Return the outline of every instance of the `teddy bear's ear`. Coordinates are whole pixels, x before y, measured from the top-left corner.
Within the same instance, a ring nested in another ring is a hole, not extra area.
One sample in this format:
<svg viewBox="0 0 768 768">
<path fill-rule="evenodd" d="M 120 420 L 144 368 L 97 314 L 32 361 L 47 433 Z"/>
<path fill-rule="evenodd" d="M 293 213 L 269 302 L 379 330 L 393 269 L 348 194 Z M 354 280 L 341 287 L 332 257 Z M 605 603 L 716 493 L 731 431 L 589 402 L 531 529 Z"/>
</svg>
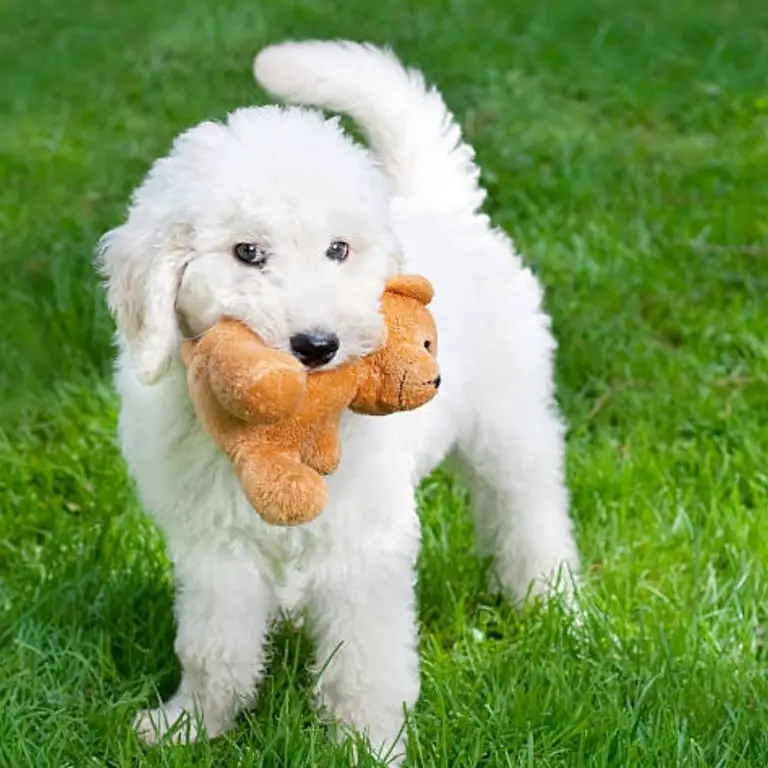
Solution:
<svg viewBox="0 0 768 768">
<path fill-rule="evenodd" d="M 385 290 L 388 292 L 414 299 L 425 305 L 429 304 L 433 298 L 434 294 L 433 288 L 430 282 L 426 278 L 419 275 L 397 275 L 392 277 L 387 281 Z"/>
</svg>

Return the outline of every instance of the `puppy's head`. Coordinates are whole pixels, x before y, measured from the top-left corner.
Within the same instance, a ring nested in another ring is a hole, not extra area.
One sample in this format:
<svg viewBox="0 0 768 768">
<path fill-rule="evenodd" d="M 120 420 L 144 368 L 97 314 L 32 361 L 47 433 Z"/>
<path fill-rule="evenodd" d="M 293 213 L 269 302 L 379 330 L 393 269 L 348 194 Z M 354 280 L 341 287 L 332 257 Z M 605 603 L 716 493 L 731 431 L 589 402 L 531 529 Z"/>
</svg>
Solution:
<svg viewBox="0 0 768 768">
<path fill-rule="evenodd" d="M 390 188 L 369 153 L 345 137 L 338 122 L 304 109 L 269 107 L 237 110 L 225 124 L 203 123 L 178 137 L 169 155 L 157 161 L 134 194 L 127 221 L 101 238 L 100 263 L 107 280 L 109 304 L 115 315 L 121 342 L 129 351 L 141 379 L 148 383 L 160 379 L 177 350 L 181 336 L 202 334 L 224 315 L 245 321 L 269 346 L 294 353 L 307 367 L 334 366 L 351 357 L 366 355 L 380 344 L 386 332 L 377 306 L 387 277 L 399 269 L 399 246 L 390 226 Z"/>
</svg>

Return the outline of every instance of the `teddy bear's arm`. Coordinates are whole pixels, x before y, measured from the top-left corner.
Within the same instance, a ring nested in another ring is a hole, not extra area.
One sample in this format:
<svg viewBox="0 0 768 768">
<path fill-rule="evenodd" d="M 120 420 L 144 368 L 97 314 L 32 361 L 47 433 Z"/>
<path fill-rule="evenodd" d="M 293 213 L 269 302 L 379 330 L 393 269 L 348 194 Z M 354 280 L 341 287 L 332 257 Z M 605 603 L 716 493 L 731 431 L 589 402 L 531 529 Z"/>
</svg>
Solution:
<svg viewBox="0 0 768 768">
<path fill-rule="evenodd" d="M 297 410 L 303 398 L 306 385 L 306 374 L 301 364 L 290 355 L 266 347 L 256 335 L 243 325 L 230 321 L 222 321 L 198 343 L 204 346 L 199 351 L 206 356 L 206 372 L 210 389 L 224 409 L 234 416 L 255 425 L 273 424 L 291 417 Z"/>
<path fill-rule="evenodd" d="M 316 434 L 314 440 L 307 441 L 301 450 L 302 461 L 321 475 L 327 475 L 332 473 L 337 469 L 340 459 L 340 443 L 338 423 L 334 421 L 327 424 Z"/>
<path fill-rule="evenodd" d="M 381 355 L 375 354 L 360 361 L 359 382 L 356 394 L 348 407 L 354 412 L 367 415 L 382 415 L 382 371 L 378 359 Z"/>
</svg>

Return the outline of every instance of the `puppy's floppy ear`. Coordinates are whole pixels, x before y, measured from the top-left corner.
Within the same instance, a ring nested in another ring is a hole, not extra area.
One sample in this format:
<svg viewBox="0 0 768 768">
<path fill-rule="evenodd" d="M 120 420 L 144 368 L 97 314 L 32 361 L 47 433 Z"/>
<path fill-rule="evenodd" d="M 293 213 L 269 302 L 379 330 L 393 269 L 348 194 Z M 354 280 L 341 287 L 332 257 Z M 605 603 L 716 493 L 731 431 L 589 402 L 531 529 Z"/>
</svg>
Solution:
<svg viewBox="0 0 768 768">
<path fill-rule="evenodd" d="M 126 223 L 110 231 L 101 238 L 98 249 L 97 263 L 106 280 L 108 306 L 115 317 L 118 330 L 124 339 L 141 381 L 146 384 L 156 383 L 166 372 L 180 340 L 175 313 L 176 296 L 185 262 L 185 249 L 182 242 L 175 242 L 173 237 L 156 239 L 153 229 L 141 226 L 133 213 Z"/>
<path fill-rule="evenodd" d="M 397 294 L 405 297 L 414 299 L 427 306 L 432 301 L 434 294 L 433 288 L 429 280 L 419 275 L 397 275 L 388 279 L 385 288 L 386 292 Z"/>
</svg>

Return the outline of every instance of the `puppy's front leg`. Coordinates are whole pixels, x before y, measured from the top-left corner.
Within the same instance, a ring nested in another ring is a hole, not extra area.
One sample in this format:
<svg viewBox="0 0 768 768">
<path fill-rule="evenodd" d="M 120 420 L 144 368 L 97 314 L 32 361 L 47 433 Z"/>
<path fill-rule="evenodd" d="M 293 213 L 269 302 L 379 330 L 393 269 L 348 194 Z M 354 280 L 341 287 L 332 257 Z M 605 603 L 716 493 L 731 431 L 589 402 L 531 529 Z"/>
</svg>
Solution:
<svg viewBox="0 0 768 768">
<path fill-rule="evenodd" d="M 309 608 L 310 625 L 316 644 L 316 661 L 320 671 L 318 686 L 319 702 L 336 721 L 368 736 L 372 747 L 380 756 L 389 755 L 392 764 L 399 764 L 402 759 L 405 741 L 403 734 L 404 710 L 414 707 L 419 693 L 419 673 L 414 596 L 414 558 L 410 553 L 394 550 L 363 552 L 353 559 L 348 556 L 338 569 L 329 568 L 322 579 L 315 581 Z"/>
<path fill-rule="evenodd" d="M 170 731 L 170 739 L 176 743 L 193 742 L 204 735 L 213 738 L 230 728 L 239 712 L 250 703 L 263 670 L 263 642 L 274 604 L 273 595 L 254 564 L 243 556 L 229 551 L 225 555 L 198 548 L 184 553 L 175 563 L 177 595 L 176 606 L 178 626 L 175 648 L 182 667 L 182 682 L 173 697 L 158 709 L 141 711 L 134 722 L 139 738 L 150 744 L 156 743 Z"/>
</svg>

